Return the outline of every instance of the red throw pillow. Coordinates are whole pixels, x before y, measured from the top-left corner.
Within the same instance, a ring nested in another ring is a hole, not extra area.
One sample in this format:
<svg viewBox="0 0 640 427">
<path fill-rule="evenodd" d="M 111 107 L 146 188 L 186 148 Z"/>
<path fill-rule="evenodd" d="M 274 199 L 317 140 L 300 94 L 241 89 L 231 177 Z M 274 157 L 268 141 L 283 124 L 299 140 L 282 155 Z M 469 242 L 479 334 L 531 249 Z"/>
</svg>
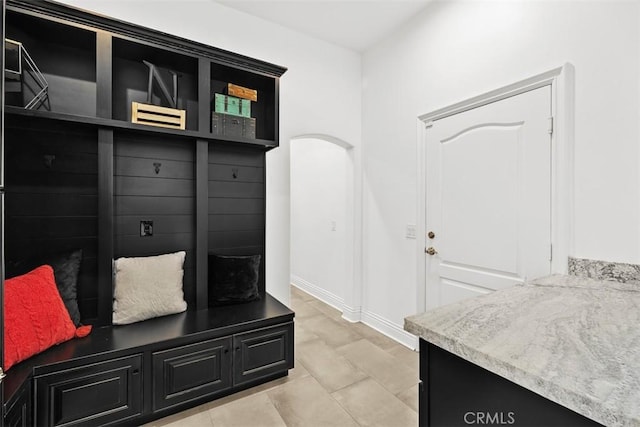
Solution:
<svg viewBox="0 0 640 427">
<path fill-rule="evenodd" d="M 76 329 L 62 300 L 56 285 L 52 267 L 43 265 L 26 274 L 5 280 L 4 315 L 4 366 L 6 371 L 13 365 L 47 349 L 52 346 L 76 337 Z"/>
</svg>

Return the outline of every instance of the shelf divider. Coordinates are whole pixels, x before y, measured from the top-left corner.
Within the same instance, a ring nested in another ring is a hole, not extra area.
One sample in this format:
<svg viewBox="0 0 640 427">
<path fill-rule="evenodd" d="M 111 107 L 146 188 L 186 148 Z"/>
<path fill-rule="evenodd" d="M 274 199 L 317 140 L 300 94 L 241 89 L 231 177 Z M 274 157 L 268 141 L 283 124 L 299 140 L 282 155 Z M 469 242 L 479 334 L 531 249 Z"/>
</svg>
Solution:
<svg viewBox="0 0 640 427">
<path fill-rule="evenodd" d="M 198 310 L 207 308 L 208 304 L 208 242 L 209 236 L 208 231 L 208 206 L 209 198 L 208 189 L 208 160 L 209 146 L 207 141 L 203 140 L 196 140 L 196 156 L 195 160 L 196 178 L 196 305 Z"/>
<path fill-rule="evenodd" d="M 97 102 L 96 109 L 96 114 L 98 118 L 112 119 L 112 71 L 113 67 L 112 62 L 112 38 L 111 34 L 101 31 L 97 31 L 96 36 L 96 81 L 97 91 L 96 98 Z"/>
<path fill-rule="evenodd" d="M 199 60 L 198 73 L 198 95 L 199 113 L 198 126 L 201 133 L 207 134 L 211 132 L 211 109 L 210 105 L 211 89 L 211 82 L 210 78 L 211 68 L 211 63 L 208 59 L 200 58 Z"/>
<path fill-rule="evenodd" d="M 113 182 L 114 162 L 113 129 L 98 128 L 98 186 L 99 190 L 98 205 L 98 285 L 98 326 L 111 325 L 112 321 L 113 283 L 112 264 L 114 253 L 114 186 Z"/>
</svg>

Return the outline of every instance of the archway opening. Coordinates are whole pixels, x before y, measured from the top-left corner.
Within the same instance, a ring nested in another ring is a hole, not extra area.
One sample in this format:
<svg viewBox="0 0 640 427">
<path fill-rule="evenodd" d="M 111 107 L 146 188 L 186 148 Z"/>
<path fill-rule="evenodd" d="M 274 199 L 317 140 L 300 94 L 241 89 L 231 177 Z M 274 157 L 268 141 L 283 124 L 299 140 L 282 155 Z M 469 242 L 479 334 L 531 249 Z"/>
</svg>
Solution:
<svg viewBox="0 0 640 427">
<path fill-rule="evenodd" d="M 343 312 L 345 311 L 345 302 L 349 300 L 354 288 L 354 204 L 352 146 L 344 141 L 324 135 L 306 135 L 291 139 L 290 153 L 291 253 L 291 284 Z"/>
</svg>

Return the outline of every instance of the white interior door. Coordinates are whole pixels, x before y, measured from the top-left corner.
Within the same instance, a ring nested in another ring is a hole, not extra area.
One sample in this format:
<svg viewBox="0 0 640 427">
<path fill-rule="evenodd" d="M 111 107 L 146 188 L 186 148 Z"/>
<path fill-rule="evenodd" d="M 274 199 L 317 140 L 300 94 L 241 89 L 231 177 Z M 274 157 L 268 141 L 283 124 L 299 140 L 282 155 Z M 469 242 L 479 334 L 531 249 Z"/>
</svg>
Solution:
<svg viewBox="0 0 640 427">
<path fill-rule="evenodd" d="M 435 121 L 426 133 L 426 228 L 428 235 L 426 252 L 426 307 L 431 308 L 520 283 L 527 279 L 550 274 L 551 268 L 551 142 L 550 126 L 551 108 L 551 85 L 539 88 Z"/>
</svg>

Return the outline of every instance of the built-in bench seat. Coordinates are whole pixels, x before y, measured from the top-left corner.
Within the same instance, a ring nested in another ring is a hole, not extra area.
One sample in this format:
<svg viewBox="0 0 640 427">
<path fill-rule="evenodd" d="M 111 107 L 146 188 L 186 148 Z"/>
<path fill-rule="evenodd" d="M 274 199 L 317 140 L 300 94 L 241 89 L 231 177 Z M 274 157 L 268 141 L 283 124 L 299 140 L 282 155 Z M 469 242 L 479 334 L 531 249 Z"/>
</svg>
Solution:
<svg viewBox="0 0 640 427">
<path fill-rule="evenodd" d="M 12 367 L 4 381 L 5 421 L 21 420 L 27 425 L 139 423 L 149 421 L 265 381 L 286 375 L 293 366 L 293 312 L 267 293 L 265 298 L 249 303 L 217 307 L 161 317 L 123 326 L 95 327 L 89 336 L 65 342 Z"/>
</svg>

